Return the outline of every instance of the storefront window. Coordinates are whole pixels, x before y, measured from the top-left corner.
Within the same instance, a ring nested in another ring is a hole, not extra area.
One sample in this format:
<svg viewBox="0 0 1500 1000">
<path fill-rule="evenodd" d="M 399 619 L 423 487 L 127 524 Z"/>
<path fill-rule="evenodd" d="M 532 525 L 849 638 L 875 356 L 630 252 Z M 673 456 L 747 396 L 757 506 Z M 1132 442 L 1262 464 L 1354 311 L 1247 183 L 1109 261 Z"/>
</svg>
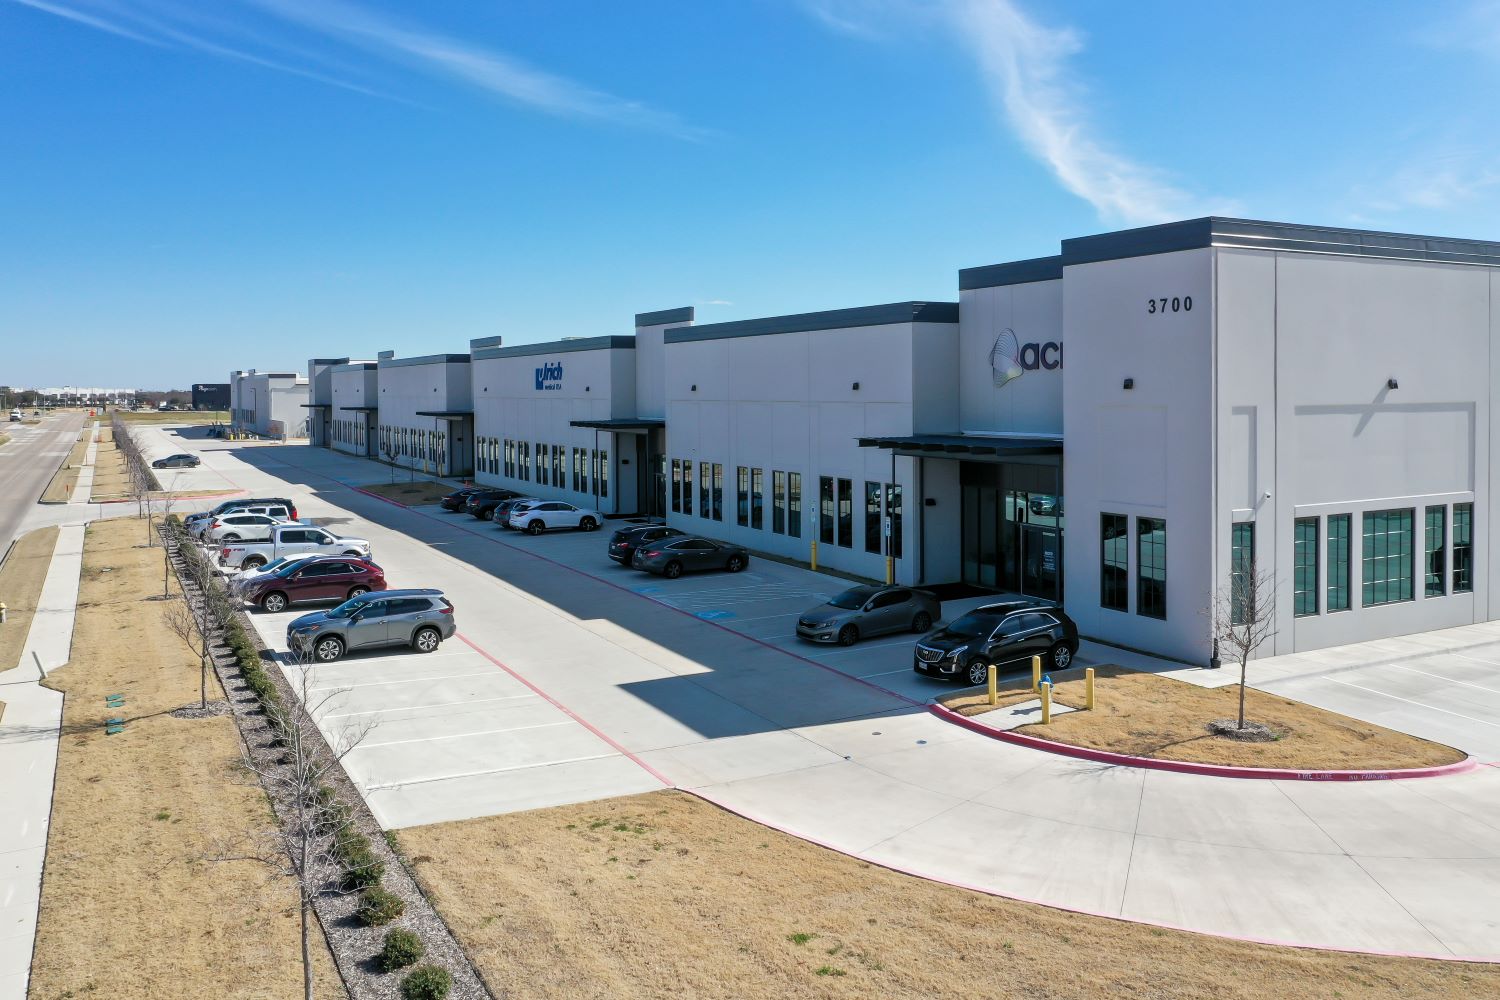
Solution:
<svg viewBox="0 0 1500 1000">
<path fill-rule="evenodd" d="M 1350 606 L 1351 536 L 1352 514 L 1330 515 L 1327 519 L 1327 611 L 1332 612 L 1348 610 Z"/>
<path fill-rule="evenodd" d="M 1167 618 L 1166 593 L 1167 577 L 1165 520 L 1156 518 L 1137 517 L 1137 614 L 1160 619 Z"/>
<path fill-rule="evenodd" d="M 786 474 L 781 471 L 773 471 L 772 477 L 773 505 L 772 532 L 778 534 L 784 534 L 786 526 Z"/>
<path fill-rule="evenodd" d="M 699 515 L 706 519 L 712 519 L 711 485 L 712 481 L 712 468 L 710 463 L 699 462 Z"/>
<path fill-rule="evenodd" d="M 1254 546 L 1255 534 L 1253 522 L 1243 522 L 1232 525 L 1231 556 L 1230 620 L 1232 625 L 1243 625 L 1255 619 L 1255 559 Z"/>
<path fill-rule="evenodd" d="M 751 499 L 751 528 L 760 531 L 763 527 L 763 470 L 757 468 L 752 470 Z"/>
<path fill-rule="evenodd" d="M 717 521 L 723 521 L 723 464 L 713 463 L 713 519 Z"/>
<path fill-rule="evenodd" d="M 673 459 L 671 463 L 671 512 L 681 512 L 681 499 L 682 465 L 681 460 Z"/>
<path fill-rule="evenodd" d="M 788 480 L 787 494 L 788 498 L 787 532 L 790 537 L 802 537 L 802 529 L 801 473 L 791 472 L 787 474 Z"/>
<path fill-rule="evenodd" d="M 879 482 L 864 481 L 865 552 L 878 554 L 882 552 L 881 535 L 881 500 L 882 486 Z"/>
<path fill-rule="evenodd" d="M 838 546 L 852 549 L 853 541 L 853 521 L 852 508 L 853 504 L 852 487 L 852 481 L 847 479 L 838 479 Z"/>
<path fill-rule="evenodd" d="M 1446 506 L 1430 506 L 1425 509 L 1425 577 L 1424 596 L 1429 597 L 1445 596 L 1447 582 L 1445 560 L 1446 538 Z"/>
<path fill-rule="evenodd" d="M 686 515 L 693 515 L 693 493 L 694 489 L 693 464 L 692 460 L 682 460 L 682 513 Z"/>
<path fill-rule="evenodd" d="M 1472 544 L 1473 503 L 1460 503 L 1453 506 L 1452 546 L 1453 578 L 1452 588 L 1454 593 L 1469 593 L 1473 591 L 1472 565 L 1473 544 Z"/>
<path fill-rule="evenodd" d="M 1414 596 L 1413 555 L 1414 511 L 1410 509 L 1367 512 L 1363 517 L 1362 552 L 1362 604 L 1367 607 L 1412 600 Z"/>
<path fill-rule="evenodd" d="M 1294 526 L 1293 602 L 1295 616 L 1317 615 L 1318 611 L 1318 562 L 1319 556 L 1318 517 L 1295 519 Z"/>
<path fill-rule="evenodd" d="M 820 511 L 819 541 L 823 544 L 832 545 L 835 539 L 835 515 L 834 482 L 832 477 L 820 477 L 820 493 L 819 497 Z"/>
<path fill-rule="evenodd" d="M 1103 512 L 1101 516 L 1101 584 L 1100 599 L 1101 607 L 1124 612 L 1128 610 L 1128 516 Z"/>
<path fill-rule="evenodd" d="M 737 524 L 742 527 L 749 527 L 749 469 L 740 465 L 737 469 Z"/>
</svg>

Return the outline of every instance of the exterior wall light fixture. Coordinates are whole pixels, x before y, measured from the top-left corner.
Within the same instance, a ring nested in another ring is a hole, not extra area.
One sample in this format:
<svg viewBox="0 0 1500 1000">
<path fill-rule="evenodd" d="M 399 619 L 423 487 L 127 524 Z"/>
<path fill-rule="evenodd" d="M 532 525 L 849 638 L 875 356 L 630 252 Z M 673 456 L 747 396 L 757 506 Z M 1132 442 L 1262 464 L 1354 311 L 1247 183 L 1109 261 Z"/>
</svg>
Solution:
<svg viewBox="0 0 1500 1000">
<path fill-rule="evenodd" d="M 1125 390 L 1134 390 L 1134 380 L 1131 376 L 1124 379 L 1122 387 Z"/>
<path fill-rule="evenodd" d="M 854 391 L 858 391 L 860 388 L 860 383 L 856 381 L 852 383 L 851 388 Z"/>
<path fill-rule="evenodd" d="M 1389 378 L 1386 383 L 1387 389 L 1394 390 L 1399 388 L 1397 379 L 1393 378 Z"/>
</svg>

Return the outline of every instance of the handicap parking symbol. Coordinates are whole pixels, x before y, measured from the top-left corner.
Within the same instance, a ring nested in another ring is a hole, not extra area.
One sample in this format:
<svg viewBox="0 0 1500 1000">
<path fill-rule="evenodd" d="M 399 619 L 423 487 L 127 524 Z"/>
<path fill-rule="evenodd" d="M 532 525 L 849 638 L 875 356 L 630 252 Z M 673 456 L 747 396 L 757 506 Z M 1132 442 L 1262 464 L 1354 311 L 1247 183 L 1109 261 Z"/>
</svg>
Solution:
<svg viewBox="0 0 1500 1000">
<path fill-rule="evenodd" d="M 659 586 L 644 586 L 633 588 L 634 592 L 643 595 L 653 594 L 661 592 L 663 588 Z"/>
<path fill-rule="evenodd" d="M 697 613 L 698 618 L 711 621 L 735 617 L 734 612 L 728 610 L 716 609 L 717 610 L 702 611 Z"/>
</svg>

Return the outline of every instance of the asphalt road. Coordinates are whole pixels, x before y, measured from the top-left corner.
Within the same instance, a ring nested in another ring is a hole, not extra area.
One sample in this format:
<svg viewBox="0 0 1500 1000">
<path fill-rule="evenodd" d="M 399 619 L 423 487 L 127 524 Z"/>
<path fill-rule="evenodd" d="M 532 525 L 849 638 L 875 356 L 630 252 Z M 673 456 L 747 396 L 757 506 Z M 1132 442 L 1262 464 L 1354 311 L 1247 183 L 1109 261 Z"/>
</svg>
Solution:
<svg viewBox="0 0 1500 1000">
<path fill-rule="evenodd" d="M 46 415 L 38 425 L 0 423 L 0 434 L 8 434 L 12 440 L 0 448 L 0 553 L 15 538 L 54 473 L 66 458 L 87 418 L 80 410 Z"/>
</svg>

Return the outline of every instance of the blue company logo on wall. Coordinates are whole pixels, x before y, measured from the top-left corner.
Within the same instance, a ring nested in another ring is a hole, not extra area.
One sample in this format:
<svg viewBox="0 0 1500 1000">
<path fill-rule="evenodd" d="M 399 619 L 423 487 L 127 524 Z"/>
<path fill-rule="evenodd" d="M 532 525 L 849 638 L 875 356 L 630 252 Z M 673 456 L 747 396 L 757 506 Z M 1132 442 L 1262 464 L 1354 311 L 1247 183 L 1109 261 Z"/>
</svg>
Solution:
<svg viewBox="0 0 1500 1000">
<path fill-rule="evenodd" d="M 1031 343 L 1021 344 L 1013 330 L 1006 327 L 997 337 L 990 353 L 993 383 L 996 388 L 1002 387 L 1027 372 L 1039 369 L 1054 370 L 1062 368 L 1062 346 L 1060 342 Z"/>
<path fill-rule="evenodd" d="M 535 389 L 539 391 L 550 390 L 560 390 L 563 371 L 562 363 L 548 363 L 535 369 Z"/>
</svg>

